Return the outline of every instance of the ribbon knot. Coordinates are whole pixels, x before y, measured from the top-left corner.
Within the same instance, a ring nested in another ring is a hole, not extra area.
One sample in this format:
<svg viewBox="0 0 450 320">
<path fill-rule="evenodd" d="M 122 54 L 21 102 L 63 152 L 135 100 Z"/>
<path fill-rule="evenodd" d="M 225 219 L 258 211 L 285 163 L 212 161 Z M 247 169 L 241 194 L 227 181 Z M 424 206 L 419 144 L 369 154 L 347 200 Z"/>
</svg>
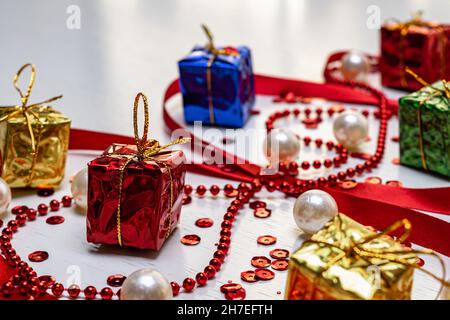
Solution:
<svg viewBox="0 0 450 320">
<path fill-rule="evenodd" d="M 117 213 L 117 232 L 118 244 L 122 247 L 121 216 L 121 208 L 124 172 L 128 165 L 133 161 L 154 161 L 158 167 L 162 166 L 167 170 L 170 181 L 170 193 L 169 216 L 169 225 L 166 234 L 166 238 L 170 234 L 172 223 L 173 191 L 173 181 L 171 169 L 167 164 L 154 158 L 156 156 L 169 147 L 178 144 L 183 144 L 188 142 L 192 139 L 189 137 L 181 137 L 165 145 L 161 145 L 156 139 L 148 139 L 149 119 L 148 100 L 144 93 L 139 92 L 135 98 L 133 110 L 133 116 L 134 138 L 137 149 L 136 153 L 132 156 L 128 158 L 126 162 L 119 168 L 119 191 Z M 141 138 L 139 137 L 138 120 L 138 110 L 139 102 L 142 98 L 144 111 L 144 123 L 143 134 Z M 124 156 L 121 154 L 111 154 L 114 156 Z"/>
</svg>

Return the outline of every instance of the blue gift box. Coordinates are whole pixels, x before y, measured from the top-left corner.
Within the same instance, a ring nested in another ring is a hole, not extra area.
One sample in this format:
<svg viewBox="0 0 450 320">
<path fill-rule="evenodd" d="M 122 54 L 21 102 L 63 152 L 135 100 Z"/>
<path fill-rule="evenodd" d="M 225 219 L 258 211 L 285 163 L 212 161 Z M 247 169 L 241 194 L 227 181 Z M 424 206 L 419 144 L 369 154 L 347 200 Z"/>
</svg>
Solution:
<svg viewBox="0 0 450 320">
<path fill-rule="evenodd" d="M 236 48 L 219 48 L 220 52 L 232 52 L 233 54 L 214 54 L 206 47 L 195 47 L 188 56 L 178 62 L 180 77 L 180 87 L 183 97 L 185 122 L 190 123 L 201 120 L 203 124 L 238 128 L 243 127 L 249 117 L 255 100 L 253 75 L 250 49 L 244 46 L 240 46 Z"/>
</svg>

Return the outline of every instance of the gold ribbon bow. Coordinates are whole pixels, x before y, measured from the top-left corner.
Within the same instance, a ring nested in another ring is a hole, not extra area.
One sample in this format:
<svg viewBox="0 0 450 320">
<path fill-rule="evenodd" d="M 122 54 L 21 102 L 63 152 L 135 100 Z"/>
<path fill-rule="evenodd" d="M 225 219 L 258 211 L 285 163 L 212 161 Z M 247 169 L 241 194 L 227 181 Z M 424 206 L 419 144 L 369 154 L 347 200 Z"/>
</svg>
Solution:
<svg viewBox="0 0 450 320">
<path fill-rule="evenodd" d="M 446 269 L 443 259 L 436 253 L 432 250 L 428 249 L 418 250 L 411 250 L 373 249 L 365 248 L 364 244 L 389 234 L 394 231 L 402 227 L 404 228 L 404 233 L 397 239 L 400 243 L 404 242 L 410 235 L 412 226 L 408 219 L 404 219 L 394 223 L 379 233 L 365 237 L 354 243 L 351 243 L 348 247 L 344 247 L 319 240 L 307 240 L 306 243 L 313 243 L 335 248 L 341 251 L 340 253 L 326 264 L 321 272 L 322 275 L 331 267 L 343 258 L 356 255 L 366 260 L 368 258 L 373 258 L 385 260 L 418 269 L 439 281 L 441 285 L 436 298 L 439 296 L 444 286 L 450 287 L 450 284 L 446 280 Z M 400 257 L 399 254 L 426 254 L 434 256 L 438 259 L 442 269 L 442 278 L 437 276 L 414 263 Z M 342 219 L 339 213 L 334 221 L 337 230 L 341 233 L 343 233 L 342 226 Z"/>
<path fill-rule="evenodd" d="M 407 80 L 405 72 L 405 62 L 404 53 L 406 37 L 409 32 L 409 29 L 414 26 L 421 27 L 426 27 L 432 29 L 434 29 L 439 32 L 439 56 L 441 63 L 440 74 L 442 79 L 445 75 L 446 64 L 445 53 L 445 43 L 446 39 L 445 35 L 445 31 L 443 27 L 436 23 L 423 20 L 423 11 L 419 11 L 414 13 L 411 20 L 405 22 L 401 22 L 396 19 L 390 19 L 398 24 L 398 28 L 400 29 L 400 40 L 399 44 L 400 48 L 399 53 L 400 77 L 401 82 L 401 86 L 405 88 L 407 87 Z"/>
<path fill-rule="evenodd" d="M 209 28 L 204 24 L 200 25 L 208 38 L 208 42 L 205 47 L 212 55 L 208 61 L 207 66 L 207 71 L 206 76 L 208 96 L 209 116 L 211 125 L 215 123 L 214 111 L 212 91 L 212 83 L 211 68 L 214 61 L 218 55 L 226 55 L 237 56 L 238 54 L 236 51 L 223 49 L 217 49 L 214 44 L 213 36 Z"/>
<path fill-rule="evenodd" d="M 167 170 L 170 181 L 170 196 L 169 219 L 169 225 L 166 233 L 166 237 L 169 237 L 172 224 L 173 192 L 173 182 L 171 168 L 166 163 L 158 161 L 154 157 L 158 155 L 163 150 L 171 146 L 178 144 L 183 144 L 189 142 L 190 138 L 181 137 L 168 144 L 161 146 L 157 140 L 153 139 L 147 139 L 149 123 L 148 98 L 141 92 L 137 94 L 134 102 L 133 113 L 133 120 L 135 144 L 136 144 L 137 150 L 136 154 L 128 158 L 126 162 L 121 167 L 119 170 L 119 198 L 117 210 L 117 232 L 118 244 L 122 247 L 121 218 L 121 209 L 123 182 L 124 173 L 127 166 L 133 161 L 154 161 L 158 167 L 162 166 Z M 139 102 L 142 97 L 144 105 L 144 129 L 142 138 L 139 138 L 137 119 L 137 114 Z M 112 154 L 118 156 L 125 156 L 122 154 Z"/>
<path fill-rule="evenodd" d="M 419 136 L 419 145 L 421 156 L 422 167 L 426 170 L 428 170 L 426 158 L 424 150 L 423 136 L 422 115 L 422 107 L 426 102 L 432 98 L 440 95 L 444 97 L 450 102 L 450 88 L 446 80 L 441 80 L 443 85 L 443 89 L 437 88 L 427 82 L 422 78 L 411 70 L 410 68 L 406 67 L 405 72 L 412 76 L 418 82 L 424 86 L 432 89 L 432 94 L 420 103 L 418 109 L 417 116 L 418 120 Z"/>
<path fill-rule="evenodd" d="M 4 116 L 0 118 L 0 122 L 6 121 L 12 118 L 23 116 L 25 118 L 25 122 L 27 126 L 31 141 L 32 157 L 33 155 L 32 163 L 29 171 L 28 180 L 28 185 L 31 181 L 37 156 L 37 146 L 39 142 L 39 132 L 42 126 L 42 122 L 39 117 L 39 112 L 42 112 L 44 108 L 47 110 L 55 111 L 48 106 L 44 105 L 64 97 L 62 95 L 56 96 L 40 102 L 28 105 L 28 101 L 33 87 L 34 85 L 36 72 L 34 64 L 29 63 L 22 66 L 15 75 L 13 81 L 13 85 L 20 95 L 21 101 L 21 105 L 0 106 L 0 108 L 10 108 L 11 110 Z M 28 67 L 31 68 L 31 74 L 27 89 L 25 93 L 19 88 L 18 83 L 20 77 L 23 71 Z M 38 122 L 38 136 L 36 139 L 32 126 L 32 117 Z"/>
</svg>

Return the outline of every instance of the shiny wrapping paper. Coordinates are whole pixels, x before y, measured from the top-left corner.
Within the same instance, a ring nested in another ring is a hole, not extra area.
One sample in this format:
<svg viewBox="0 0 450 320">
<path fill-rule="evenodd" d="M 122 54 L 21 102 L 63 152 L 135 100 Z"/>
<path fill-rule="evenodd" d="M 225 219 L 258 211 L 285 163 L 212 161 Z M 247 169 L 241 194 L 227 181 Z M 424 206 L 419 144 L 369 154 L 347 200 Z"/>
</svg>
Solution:
<svg viewBox="0 0 450 320">
<path fill-rule="evenodd" d="M 34 158 L 32 151 L 31 140 L 25 117 L 21 115 L 0 122 L 1 177 L 13 188 L 23 187 L 52 188 L 57 187 L 62 180 L 64 176 L 65 165 L 69 142 L 70 126 L 70 120 L 57 111 L 47 106 L 43 106 L 33 109 L 39 116 L 40 124 L 34 117 L 30 117 L 31 124 L 36 141 L 36 146 L 37 154 Z M 13 108 L 4 107 L 0 109 L 0 118 L 12 112 Z"/>
<path fill-rule="evenodd" d="M 425 169 L 422 161 L 422 152 L 419 141 L 422 138 L 423 150 L 423 154 L 427 170 L 449 177 L 450 177 L 450 103 L 448 98 L 443 94 L 436 94 L 436 90 L 428 86 L 399 99 L 399 116 L 400 138 L 400 162 L 405 165 L 421 169 Z M 441 80 L 432 85 L 438 89 L 443 89 L 443 84 Z M 420 111 L 421 129 L 418 117 L 420 107 Z"/>
<path fill-rule="evenodd" d="M 391 22 L 382 26 L 381 31 L 381 50 L 380 69 L 382 77 L 382 83 L 384 86 L 412 91 L 420 89 L 422 86 L 411 77 L 404 73 L 404 68 L 408 67 L 421 76 L 427 82 L 432 83 L 440 79 L 450 79 L 450 26 L 428 23 L 430 25 L 411 25 L 407 30 L 406 34 L 402 35 L 402 29 L 405 30 L 405 26 L 401 23 Z"/>
<path fill-rule="evenodd" d="M 196 121 L 200 121 L 204 124 L 238 128 L 243 127 L 249 117 L 255 100 L 254 85 L 251 56 L 250 49 L 244 46 L 236 47 L 239 55 L 227 55 L 219 54 L 215 59 L 210 67 L 211 81 L 211 91 L 208 90 L 207 76 L 209 60 L 213 54 L 203 47 L 195 47 L 188 56 L 178 62 L 180 76 L 179 79 L 180 87 L 183 97 L 185 122 L 190 123 Z M 214 123 L 211 123 L 209 101 L 211 95 L 214 115 Z"/>
<path fill-rule="evenodd" d="M 344 215 L 339 215 L 342 225 L 338 228 L 337 216 L 312 237 L 313 241 L 327 242 L 335 247 L 315 242 L 305 242 L 290 258 L 286 294 L 286 299 L 292 300 L 351 299 L 410 299 L 413 279 L 413 268 L 396 262 L 370 257 L 363 258 L 353 253 L 344 252 L 350 248 L 351 244 L 364 238 L 375 234 L 375 232 Z M 404 246 L 387 236 L 381 236 L 362 245 L 363 248 L 370 249 L 404 250 Z M 403 252 L 395 255 L 414 264 L 418 259 L 414 253 Z M 346 253 L 343 258 L 333 263 L 333 259 L 342 252 Z"/>
<path fill-rule="evenodd" d="M 120 226 L 123 246 L 145 249 L 159 250 L 168 236 L 178 224 L 181 210 L 185 173 L 185 157 L 182 151 L 167 151 L 154 156 L 154 160 L 143 161 L 133 160 L 124 170 L 122 193 Z M 118 224 L 117 213 L 119 197 L 119 181 L 120 169 L 126 161 L 136 153 L 136 145 L 127 145 L 113 144 L 105 153 L 88 164 L 88 201 L 87 224 L 87 240 L 94 243 L 118 245 Z M 173 200 L 171 214 L 170 209 L 171 179 L 172 183 Z"/>
</svg>

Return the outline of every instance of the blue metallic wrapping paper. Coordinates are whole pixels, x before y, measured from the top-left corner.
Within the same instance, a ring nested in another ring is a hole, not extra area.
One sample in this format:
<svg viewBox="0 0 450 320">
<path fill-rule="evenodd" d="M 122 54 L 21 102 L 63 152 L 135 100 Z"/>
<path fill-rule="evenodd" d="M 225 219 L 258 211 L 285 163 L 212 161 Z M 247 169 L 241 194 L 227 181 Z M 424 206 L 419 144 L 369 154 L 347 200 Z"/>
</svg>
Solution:
<svg viewBox="0 0 450 320">
<path fill-rule="evenodd" d="M 244 46 L 236 47 L 239 55 L 217 55 L 210 67 L 211 81 L 211 92 L 209 92 L 207 80 L 208 64 L 212 54 L 206 47 L 195 47 L 188 56 L 178 62 L 180 77 L 180 87 L 183 97 L 185 122 L 190 123 L 201 120 L 203 124 L 239 128 L 243 127 L 248 119 L 255 101 L 253 73 L 250 49 Z M 211 123 L 209 99 L 211 95 L 215 122 Z"/>
</svg>

